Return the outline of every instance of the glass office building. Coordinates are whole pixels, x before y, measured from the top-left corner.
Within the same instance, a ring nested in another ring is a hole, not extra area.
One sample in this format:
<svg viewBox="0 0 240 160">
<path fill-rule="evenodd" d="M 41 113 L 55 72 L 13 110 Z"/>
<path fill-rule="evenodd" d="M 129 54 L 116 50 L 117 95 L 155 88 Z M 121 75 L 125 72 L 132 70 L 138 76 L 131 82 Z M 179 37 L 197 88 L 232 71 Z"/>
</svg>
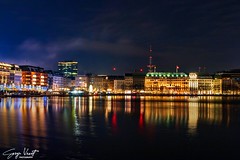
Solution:
<svg viewBox="0 0 240 160">
<path fill-rule="evenodd" d="M 75 78 L 78 74 L 78 62 L 72 61 L 62 61 L 58 62 L 58 68 L 59 72 L 63 74 L 64 76 L 68 78 L 75 79 Z"/>
</svg>

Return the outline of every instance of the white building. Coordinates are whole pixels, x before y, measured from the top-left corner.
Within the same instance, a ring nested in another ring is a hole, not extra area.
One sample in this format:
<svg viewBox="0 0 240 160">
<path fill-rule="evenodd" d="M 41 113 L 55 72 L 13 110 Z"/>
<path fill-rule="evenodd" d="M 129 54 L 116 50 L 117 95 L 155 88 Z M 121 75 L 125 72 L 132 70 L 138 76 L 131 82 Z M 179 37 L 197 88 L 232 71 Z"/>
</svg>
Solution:
<svg viewBox="0 0 240 160">
<path fill-rule="evenodd" d="M 222 94 L 222 79 L 214 78 L 213 76 L 207 75 L 197 75 L 197 73 L 190 73 L 189 76 L 189 84 L 190 94 Z"/>
</svg>

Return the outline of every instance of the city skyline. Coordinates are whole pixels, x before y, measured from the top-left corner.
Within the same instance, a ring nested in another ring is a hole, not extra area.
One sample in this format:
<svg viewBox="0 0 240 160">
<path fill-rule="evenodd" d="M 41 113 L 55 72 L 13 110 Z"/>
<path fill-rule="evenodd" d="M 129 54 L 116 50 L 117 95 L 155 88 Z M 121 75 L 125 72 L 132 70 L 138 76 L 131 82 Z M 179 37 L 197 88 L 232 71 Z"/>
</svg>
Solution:
<svg viewBox="0 0 240 160">
<path fill-rule="evenodd" d="M 0 27 L 0 50 L 1 62 L 30 65 L 43 67 L 47 69 L 57 70 L 57 62 L 64 60 L 73 60 L 79 62 L 79 69 L 80 73 L 113 73 L 113 68 L 117 68 L 114 72 L 120 74 L 142 68 L 147 71 L 149 52 L 149 46 L 152 45 L 153 64 L 157 66 L 157 71 L 170 71 L 174 72 L 176 65 L 180 66 L 180 70 L 185 72 L 198 71 L 198 67 L 206 67 L 208 72 L 213 72 L 232 69 L 240 67 L 238 63 L 239 55 L 238 43 L 240 39 L 239 25 L 240 12 L 237 10 L 240 5 L 239 1 L 195 1 L 185 0 L 180 2 L 176 0 L 168 1 L 123 1 L 114 2 L 105 0 L 103 1 L 73 1 L 69 2 L 63 1 L 20 1 L 0 1 L 0 8 L 1 22 Z"/>
</svg>

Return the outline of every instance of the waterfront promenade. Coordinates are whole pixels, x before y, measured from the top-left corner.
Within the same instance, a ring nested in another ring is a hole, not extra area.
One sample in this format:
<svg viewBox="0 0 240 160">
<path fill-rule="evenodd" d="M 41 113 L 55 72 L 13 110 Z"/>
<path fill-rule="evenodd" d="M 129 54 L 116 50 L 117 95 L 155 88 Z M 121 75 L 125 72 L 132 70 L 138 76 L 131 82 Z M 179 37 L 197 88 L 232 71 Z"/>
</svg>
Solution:
<svg viewBox="0 0 240 160">
<path fill-rule="evenodd" d="M 192 97 L 197 96 L 234 96 L 240 96 L 240 94 L 178 94 L 160 93 L 86 93 L 88 92 L 80 94 L 62 93 L 58 94 L 54 93 L 55 94 L 47 93 L 41 93 L 33 92 L 35 93 L 29 92 L 21 92 L 23 93 L 19 93 L 1 94 L 0 97 L 4 98 L 2 97 L 42 97 L 46 96 L 49 97 L 56 96 L 63 97 L 67 97 L 71 96 L 76 97 L 80 96 L 81 97 L 98 96 L 188 96 Z"/>
</svg>

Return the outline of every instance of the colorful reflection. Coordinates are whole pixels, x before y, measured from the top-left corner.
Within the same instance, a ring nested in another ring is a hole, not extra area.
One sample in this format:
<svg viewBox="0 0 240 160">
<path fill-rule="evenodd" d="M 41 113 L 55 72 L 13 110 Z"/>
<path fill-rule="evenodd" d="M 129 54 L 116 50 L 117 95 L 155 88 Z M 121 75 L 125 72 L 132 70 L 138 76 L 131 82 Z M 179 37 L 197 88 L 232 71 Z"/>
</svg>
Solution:
<svg viewBox="0 0 240 160">
<path fill-rule="evenodd" d="M 148 127 L 146 126 L 162 127 L 179 129 L 186 128 L 189 135 L 193 135 L 197 134 L 197 130 L 199 123 L 204 123 L 210 125 L 221 125 L 222 122 L 229 123 L 229 120 L 223 118 L 223 109 L 224 105 L 221 97 L 163 97 L 158 97 L 156 96 L 150 97 L 139 96 L 141 97 L 131 96 L 125 96 L 123 97 L 106 97 L 105 103 L 102 103 L 102 107 L 105 108 L 105 122 L 112 124 L 112 128 L 113 127 L 117 126 L 118 118 L 121 119 L 128 116 L 136 118 L 138 117 L 139 128 Z M 231 115 L 226 116 L 230 117 Z M 123 103 L 119 102 L 125 102 Z"/>
<path fill-rule="evenodd" d="M 45 97 L 15 98 L 2 98 L 0 104 L 0 142 L 2 148 L 29 146 L 46 150 L 59 143 L 66 148 L 72 146 L 72 143 L 82 144 L 86 137 L 97 138 L 103 133 L 110 136 L 133 133 L 135 132 L 152 137 L 160 131 L 171 129 L 178 132 L 185 132 L 187 136 L 194 136 L 198 134 L 200 126 L 215 126 L 219 127 L 223 126 L 230 127 L 235 125 L 239 125 L 239 115 L 240 111 L 237 108 L 240 100 L 237 98 L 227 99 L 223 97 L 191 97 L 143 96 L 92 96 L 88 97 L 53 97 L 49 98 Z"/>
<path fill-rule="evenodd" d="M 34 98 L 6 98 L 2 99 L 1 103 L 0 112 L 0 120 L 1 124 L 0 127 L 1 133 L 0 140 L 1 144 L 5 147 L 11 147 L 13 143 L 19 146 L 29 145 L 33 145 L 38 148 L 40 147 L 46 148 L 46 141 L 43 137 L 47 137 L 47 133 L 46 118 L 48 112 L 47 105 L 48 98 L 36 97 Z M 25 137 L 36 137 L 30 141 Z"/>
</svg>

